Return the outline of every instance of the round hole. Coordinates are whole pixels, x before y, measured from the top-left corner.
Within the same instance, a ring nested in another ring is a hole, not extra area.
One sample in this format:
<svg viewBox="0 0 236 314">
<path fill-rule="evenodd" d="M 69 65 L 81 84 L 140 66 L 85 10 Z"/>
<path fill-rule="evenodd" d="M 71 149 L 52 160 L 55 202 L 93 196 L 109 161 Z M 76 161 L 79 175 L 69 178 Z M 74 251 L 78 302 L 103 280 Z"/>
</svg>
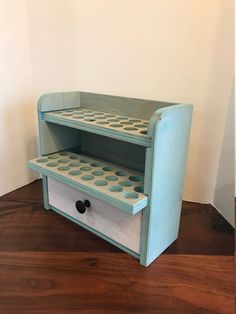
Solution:
<svg viewBox="0 0 236 314">
<path fill-rule="evenodd" d="M 110 127 L 118 128 L 116 127 L 122 127 L 122 125 L 118 124 L 110 124 Z"/>
<path fill-rule="evenodd" d="M 72 167 L 77 167 L 81 165 L 81 163 L 77 162 L 73 162 L 68 165 Z"/>
<path fill-rule="evenodd" d="M 94 179 L 94 176 L 90 175 L 85 175 L 81 177 L 82 180 L 89 181 Z"/>
<path fill-rule="evenodd" d="M 143 193 L 144 191 L 144 186 L 137 186 L 134 188 L 134 192 L 135 191 L 139 193 Z"/>
<path fill-rule="evenodd" d="M 136 124 L 138 125 L 134 125 L 134 127 L 141 128 L 145 128 L 147 126 L 140 124 Z"/>
<path fill-rule="evenodd" d="M 75 170 L 73 170 L 68 173 L 68 174 L 73 176 L 77 176 L 81 174 L 81 171 Z"/>
<path fill-rule="evenodd" d="M 141 176 L 131 176 L 130 175 L 129 180 L 136 182 L 139 182 L 143 180 Z"/>
<path fill-rule="evenodd" d="M 93 117 L 95 115 L 91 114 L 84 114 L 85 117 Z"/>
<path fill-rule="evenodd" d="M 124 122 L 120 122 L 124 125 L 132 125 L 133 123 L 128 121 L 126 122 L 125 120 Z"/>
<path fill-rule="evenodd" d="M 133 131 L 137 130 L 137 128 L 131 127 L 126 127 L 123 129 L 129 131 Z"/>
<path fill-rule="evenodd" d="M 78 160 L 80 158 L 78 157 L 73 155 L 69 157 L 71 160 Z"/>
<path fill-rule="evenodd" d="M 70 161 L 67 159 L 59 159 L 58 162 L 61 163 L 66 163 Z"/>
<path fill-rule="evenodd" d="M 102 116 L 97 116 L 96 119 L 102 120 L 107 118 L 103 116 Z"/>
<path fill-rule="evenodd" d="M 57 159 L 58 157 L 59 156 L 52 155 L 51 156 L 47 156 L 48 159 Z"/>
<path fill-rule="evenodd" d="M 119 182 L 119 185 L 126 187 L 132 186 L 134 184 L 132 182 L 128 181 L 121 181 L 123 182 Z"/>
<path fill-rule="evenodd" d="M 66 152 L 62 152 L 58 154 L 61 156 L 67 156 L 67 153 Z"/>
<path fill-rule="evenodd" d="M 131 119 L 128 121 L 135 123 L 141 122 L 141 120 L 135 119 Z"/>
<path fill-rule="evenodd" d="M 39 163 L 44 163 L 48 161 L 48 159 L 42 158 L 39 159 L 35 161 Z"/>
<path fill-rule="evenodd" d="M 123 171 L 117 171 L 115 174 L 119 176 L 126 176 L 129 174 L 127 172 Z"/>
<path fill-rule="evenodd" d="M 97 186 L 104 186 L 108 184 L 108 182 L 104 180 L 98 180 L 93 183 Z"/>
<path fill-rule="evenodd" d="M 119 192 L 123 191 L 123 188 L 120 186 L 113 186 L 108 189 L 112 192 Z"/>
<path fill-rule="evenodd" d="M 138 198 L 139 196 L 137 193 L 133 192 L 127 192 L 124 194 L 125 198 L 134 199 Z"/>
<path fill-rule="evenodd" d="M 74 114 L 83 114 L 83 111 L 74 111 Z"/>
<path fill-rule="evenodd" d="M 106 180 L 111 181 L 117 181 L 118 179 L 118 177 L 116 176 L 109 176 L 105 177 Z"/>
<path fill-rule="evenodd" d="M 74 119 L 83 119 L 85 117 L 83 116 L 73 116 Z"/>
<path fill-rule="evenodd" d="M 113 117 L 116 117 L 116 115 L 110 114 L 106 114 L 105 117 L 109 118 Z"/>
<path fill-rule="evenodd" d="M 90 166 L 97 167 L 101 167 L 104 165 L 102 163 L 98 162 L 94 162 L 90 164 L 92 165 Z"/>
<path fill-rule="evenodd" d="M 57 162 L 51 162 L 46 165 L 49 167 L 55 167 L 59 165 Z"/>
<path fill-rule="evenodd" d="M 90 110 L 86 110 L 82 108 L 83 112 L 88 113 L 93 111 Z"/>
<path fill-rule="evenodd" d="M 117 119 L 107 119 L 107 121 L 112 122 L 119 122 L 119 120 Z"/>
<path fill-rule="evenodd" d="M 90 122 L 96 121 L 96 119 L 92 118 L 88 118 L 84 120 Z"/>
<path fill-rule="evenodd" d="M 62 116 L 72 116 L 74 114 L 70 113 L 66 113 L 62 114 Z"/>
<path fill-rule="evenodd" d="M 96 176 L 100 176 L 104 175 L 104 171 L 98 170 L 94 171 L 91 173 Z"/>
<path fill-rule="evenodd" d="M 114 169 L 114 168 L 110 166 L 107 166 L 103 167 L 103 170 L 106 171 L 113 171 Z"/>
<path fill-rule="evenodd" d="M 98 115 L 104 115 L 104 113 L 100 112 L 95 112 L 93 113 L 97 116 Z"/>
<path fill-rule="evenodd" d="M 89 163 L 91 161 L 88 159 L 81 159 L 80 162 L 83 163 Z"/>
<path fill-rule="evenodd" d="M 96 123 L 101 125 L 105 125 L 110 123 L 109 122 L 103 121 L 97 121 Z"/>
<path fill-rule="evenodd" d="M 116 119 L 121 120 L 128 120 L 128 118 L 126 117 L 116 117 Z"/>
<path fill-rule="evenodd" d="M 147 131 L 145 130 L 139 132 L 142 134 L 147 134 Z"/>
<path fill-rule="evenodd" d="M 58 170 L 62 171 L 66 171 L 70 170 L 70 167 L 66 166 L 61 166 L 57 168 Z"/>
<path fill-rule="evenodd" d="M 84 166 L 80 168 L 80 170 L 85 171 L 89 171 L 93 168 L 89 166 Z"/>
<path fill-rule="evenodd" d="M 142 124 L 146 126 L 148 126 L 148 122 L 143 122 Z"/>
</svg>

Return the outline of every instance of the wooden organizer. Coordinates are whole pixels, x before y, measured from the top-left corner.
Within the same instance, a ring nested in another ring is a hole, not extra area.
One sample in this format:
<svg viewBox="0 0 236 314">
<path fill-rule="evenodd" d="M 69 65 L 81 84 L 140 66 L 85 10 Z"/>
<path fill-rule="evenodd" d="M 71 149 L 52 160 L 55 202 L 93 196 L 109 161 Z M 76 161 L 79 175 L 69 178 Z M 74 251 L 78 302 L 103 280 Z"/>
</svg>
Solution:
<svg viewBox="0 0 236 314">
<path fill-rule="evenodd" d="M 178 233 L 184 176 L 192 112 L 192 105 L 176 104 L 146 100 L 78 92 L 46 94 L 40 98 L 38 108 L 41 157 L 29 161 L 28 166 L 41 173 L 43 177 L 44 203 L 46 209 L 51 209 L 117 246 L 139 259 L 141 264 L 147 266 L 178 237 Z"/>
</svg>

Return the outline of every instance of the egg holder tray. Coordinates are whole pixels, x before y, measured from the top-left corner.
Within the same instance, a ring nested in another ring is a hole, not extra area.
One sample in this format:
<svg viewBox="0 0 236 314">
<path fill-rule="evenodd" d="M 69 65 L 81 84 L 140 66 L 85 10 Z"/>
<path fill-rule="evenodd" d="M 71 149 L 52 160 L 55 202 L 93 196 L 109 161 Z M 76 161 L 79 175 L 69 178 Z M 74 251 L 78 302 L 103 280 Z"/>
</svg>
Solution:
<svg viewBox="0 0 236 314">
<path fill-rule="evenodd" d="M 144 187 L 144 178 L 142 173 L 135 171 L 104 161 L 85 155 L 76 154 L 68 151 L 64 151 L 34 159 L 28 162 L 29 167 L 43 174 L 48 175 L 63 182 L 67 181 L 68 184 L 76 188 L 111 204 L 131 214 L 135 214 L 147 205 L 147 196 L 143 193 Z"/>
<path fill-rule="evenodd" d="M 148 138 L 147 134 L 148 120 L 137 119 L 132 117 L 118 115 L 104 112 L 85 109 L 79 107 L 74 109 L 54 111 L 50 112 L 46 112 L 44 115 L 45 120 L 56 119 L 56 120 L 60 119 L 74 123 L 82 125 L 89 125 L 102 128 L 124 133 L 131 135 L 140 136 L 138 137 Z"/>
</svg>

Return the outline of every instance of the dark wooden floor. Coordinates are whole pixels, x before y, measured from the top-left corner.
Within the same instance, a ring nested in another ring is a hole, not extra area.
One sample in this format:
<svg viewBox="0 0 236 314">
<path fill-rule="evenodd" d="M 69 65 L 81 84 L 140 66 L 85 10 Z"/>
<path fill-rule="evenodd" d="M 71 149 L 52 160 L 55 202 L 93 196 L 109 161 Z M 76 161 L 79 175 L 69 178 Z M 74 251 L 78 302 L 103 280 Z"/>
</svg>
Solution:
<svg viewBox="0 0 236 314">
<path fill-rule="evenodd" d="M 119 313 L 234 313 L 234 235 L 231 228 L 211 206 L 185 202 L 183 205 L 179 239 L 168 248 L 148 269 L 140 266 L 137 260 L 99 238 L 53 212 L 43 210 L 41 181 L 39 180 L 31 184 L 0 198 L 0 314 L 23 313 L 44 313 L 55 314 L 80 313 L 84 314 Z"/>
</svg>

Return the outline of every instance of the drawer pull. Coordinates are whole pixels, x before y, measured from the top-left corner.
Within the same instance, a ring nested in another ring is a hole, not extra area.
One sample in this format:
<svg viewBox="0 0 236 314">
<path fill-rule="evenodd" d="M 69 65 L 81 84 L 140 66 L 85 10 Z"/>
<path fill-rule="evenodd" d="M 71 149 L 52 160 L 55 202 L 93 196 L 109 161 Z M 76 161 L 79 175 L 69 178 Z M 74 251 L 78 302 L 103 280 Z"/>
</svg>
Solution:
<svg viewBox="0 0 236 314">
<path fill-rule="evenodd" d="M 90 205 L 91 205 L 89 200 L 84 200 L 84 202 L 80 200 L 78 200 L 77 202 L 76 200 L 75 206 L 77 210 L 80 214 L 84 214 L 86 212 L 86 208 L 90 207 Z"/>
</svg>

